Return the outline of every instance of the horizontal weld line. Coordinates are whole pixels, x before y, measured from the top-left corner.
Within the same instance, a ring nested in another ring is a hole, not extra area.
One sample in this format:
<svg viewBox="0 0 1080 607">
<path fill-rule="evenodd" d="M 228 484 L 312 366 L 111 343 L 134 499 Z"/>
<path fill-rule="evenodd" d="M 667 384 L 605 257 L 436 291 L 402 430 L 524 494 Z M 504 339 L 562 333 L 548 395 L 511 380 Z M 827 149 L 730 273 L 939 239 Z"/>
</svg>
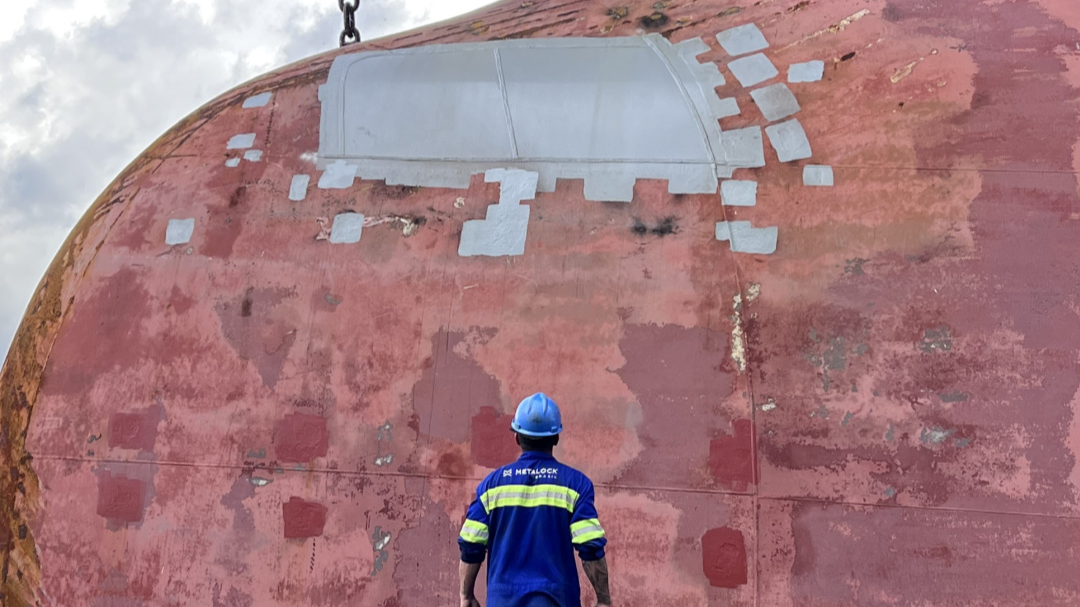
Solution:
<svg viewBox="0 0 1080 607">
<path fill-rule="evenodd" d="M 269 463 L 261 461 L 253 466 L 249 466 L 234 464 L 222 464 L 160 460 L 146 460 L 102 459 L 82 457 L 46 455 L 33 456 L 35 460 L 56 461 L 67 461 L 102 464 L 122 464 L 126 465 L 137 464 L 163 466 L 182 468 L 193 468 L 242 471 L 252 468 L 256 471 L 274 472 L 265 465 Z M 448 480 L 471 480 L 480 481 L 482 478 L 440 476 L 418 473 L 367 471 L 358 471 L 323 468 L 305 468 L 301 470 L 291 468 L 286 464 L 278 463 L 278 467 L 286 472 L 336 474 L 355 476 L 420 478 L 440 478 Z"/>
<path fill-rule="evenodd" d="M 759 501 L 780 501 L 839 506 L 866 507 L 874 508 L 908 510 L 948 513 L 971 514 L 978 514 L 1000 516 L 1027 517 L 1069 520 L 1080 520 L 1080 515 L 1017 512 L 949 507 L 866 503 L 860 502 L 825 500 L 811 497 L 771 497 L 758 495 Z"/>
<path fill-rule="evenodd" d="M 1080 172 L 1073 170 L 1049 169 L 1015 169 L 968 167 L 926 167 L 914 166 L 910 167 L 879 165 L 840 165 L 834 164 L 830 167 L 837 169 L 868 169 L 902 171 L 954 172 L 965 172 L 996 173 L 1007 174 L 1011 173 L 1020 174 L 1037 174 L 1070 175 L 1079 176 Z"/>
<path fill-rule="evenodd" d="M 635 491 L 658 491 L 663 492 L 729 496 L 750 497 L 754 495 L 752 492 L 740 492 L 731 490 L 698 488 L 676 487 L 637 485 L 624 485 L 605 483 L 597 483 L 593 486 L 616 491 L 620 490 Z"/>
<path fill-rule="evenodd" d="M 48 461 L 68 461 L 103 464 L 136 464 L 165 466 L 183 468 L 194 468 L 243 471 L 253 467 L 235 464 L 223 464 L 161 460 L 134 460 L 103 458 L 90 458 L 77 456 L 37 455 L 34 459 Z M 279 463 L 278 466 L 286 472 L 310 472 L 326 474 L 338 474 L 361 477 L 393 477 L 481 482 L 486 477 L 435 475 L 431 474 L 390 471 L 365 471 L 319 468 L 306 468 L 298 470 Z M 606 483 L 595 483 L 594 486 L 610 490 L 651 491 L 719 495 L 750 496 L 752 493 L 713 489 L 636 485 L 626 485 Z M 269 462 L 259 462 L 264 464 L 262 468 L 256 464 L 255 471 L 272 471 L 264 465 Z"/>
<path fill-rule="evenodd" d="M 808 503 L 835 506 L 865 507 L 967 514 L 979 514 L 999 516 L 1030 517 L 1080 521 L 1080 515 L 1018 512 L 948 507 L 888 504 L 830 500 L 809 497 L 792 497 L 766 496 L 756 493 L 714 489 L 597 483 L 595 487 L 616 491 L 649 491 L 673 493 L 711 495 L 756 498 L 761 501 Z M 39 455 L 33 459 L 48 461 L 70 461 L 84 463 L 111 464 L 137 464 L 175 467 L 243 471 L 252 467 L 242 465 L 168 461 L 107 459 L 95 459 L 82 457 Z M 320 468 L 298 470 L 280 466 L 287 473 L 300 473 L 337 474 L 356 477 L 412 478 L 480 482 L 483 477 L 465 477 L 386 471 L 362 471 Z M 254 471 L 273 472 L 266 467 Z"/>
</svg>

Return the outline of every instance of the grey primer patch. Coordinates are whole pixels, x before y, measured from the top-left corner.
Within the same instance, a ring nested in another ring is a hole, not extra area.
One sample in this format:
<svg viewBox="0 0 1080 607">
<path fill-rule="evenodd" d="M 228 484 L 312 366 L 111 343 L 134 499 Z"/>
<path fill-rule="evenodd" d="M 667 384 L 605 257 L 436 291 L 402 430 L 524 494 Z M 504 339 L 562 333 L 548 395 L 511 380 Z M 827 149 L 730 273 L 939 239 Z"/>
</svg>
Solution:
<svg viewBox="0 0 1080 607">
<path fill-rule="evenodd" d="M 538 187 L 538 173 L 519 170 L 492 169 L 485 173 L 485 182 L 501 182 L 499 204 L 488 206 L 485 220 L 473 220 L 464 222 L 458 254 L 463 257 L 478 256 L 489 256 L 493 257 L 522 255 L 524 251 L 530 210 L 530 206 L 520 205 L 520 201 L 534 199 Z"/>
<path fill-rule="evenodd" d="M 774 121 L 786 118 L 798 112 L 801 108 L 795 97 L 786 84 L 778 83 L 755 90 L 750 93 L 755 103 L 768 121 Z"/>
<path fill-rule="evenodd" d="M 761 53 L 729 62 L 728 67 L 743 86 L 747 87 L 755 85 L 777 76 L 779 73 L 769 59 Z"/>
<path fill-rule="evenodd" d="M 248 150 L 243 155 L 244 159 L 253 162 L 258 162 L 262 159 L 263 151 L 259 150 Z"/>
<path fill-rule="evenodd" d="M 355 213 L 343 213 L 335 216 L 329 240 L 330 244 L 352 244 L 360 241 L 365 217 L 361 214 Z"/>
<path fill-rule="evenodd" d="M 257 108 L 263 107 L 267 105 L 273 94 L 269 92 L 265 92 L 248 98 L 243 103 L 242 107 L 246 109 Z"/>
<path fill-rule="evenodd" d="M 803 182 L 805 186 L 834 186 L 834 176 L 832 167 L 824 165 L 806 165 L 803 170 Z"/>
<path fill-rule="evenodd" d="M 815 60 L 808 62 L 789 65 L 788 74 L 788 82 L 792 83 L 813 82 L 819 81 L 823 78 L 824 66 L 824 62 L 820 60 Z"/>
<path fill-rule="evenodd" d="M 781 162 L 788 162 L 796 160 L 809 158 L 812 154 L 810 145 L 804 130 L 796 118 L 782 123 L 766 127 L 765 131 Z"/>
<path fill-rule="evenodd" d="M 325 167 L 325 170 L 318 183 L 319 189 L 347 189 L 351 187 L 357 174 L 357 167 L 342 161 L 337 161 Z"/>
<path fill-rule="evenodd" d="M 757 26 L 753 24 L 747 24 L 726 30 L 716 35 L 717 40 L 728 54 L 734 56 L 750 53 L 766 49 L 769 45 L 764 36 Z"/>
<path fill-rule="evenodd" d="M 749 167 L 738 157 L 728 157 L 727 133 L 721 131 L 718 120 L 738 107 L 718 99 L 715 88 L 726 81 L 715 64 L 700 64 L 695 57 L 710 49 L 702 39 L 691 39 L 674 45 L 657 33 L 640 37 L 600 38 L 522 39 L 361 52 L 337 57 L 319 94 L 322 106 L 318 168 L 329 169 L 336 161 L 355 166 L 360 179 L 384 179 L 387 184 L 467 189 L 472 174 L 507 166 L 538 174 L 538 191 L 554 191 L 556 179 L 584 179 L 586 199 L 630 202 L 636 179 L 666 179 L 670 194 L 716 193 L 719 178 L 729 178 L 735 168 Z"/>
<path fill-rule="evenodd" d="M 241 159 L 237 157 L 238 158 L 230 158 L 225 161 L 225 166 L 231 168 L 235 168 L 239 166 Z"/>
<path fill-rule="evenodd" d="M 192 237 L 196 221 L 192 218 L 180 220 L 176 219 L 171 219 L 168 224 L 166 232 L 166 245 L 171 246 L 188 243 Z"/>
<path fill-rule="evenodd" d="M 735 221 L 733 222 L 717 222 L 716 227 L 716 240 L 721 241 L 730 241 L 731 251 L 739 253 L 764 254 L 772 254 L 776 251 L 778 236 L 778 227 L 752 228 L 750 221 Z"/>
<path fill-rule="evenodd" d="M 227 149 L 246 149 L 252 147 L 256 137 L 256 133 L 249 133 L 247 134 L 242 134 L 232 137 L 228 142 Z"/>
<path fill-rule="evenodd" d="M 756 206 L 757 182 L 752 181 L 726 180 L 721 183 L 722 204 L 726 206 Z"/>
<path fill-rule="evenodd" d="M 310 181 L 310 176 L 306 175 L 294 175 L 290 186 L 289 199 L 293 201 L 303 201 L 306 197 L 307 191 Z"/>
<path fill-rule="evenodd" d="M 723 142 L 725 155 L 740 166 L 748 168 L 759 168 L 765 166 L 764 149 L 761 128 L 755 126 L 725 132 Z"/>
</svg>

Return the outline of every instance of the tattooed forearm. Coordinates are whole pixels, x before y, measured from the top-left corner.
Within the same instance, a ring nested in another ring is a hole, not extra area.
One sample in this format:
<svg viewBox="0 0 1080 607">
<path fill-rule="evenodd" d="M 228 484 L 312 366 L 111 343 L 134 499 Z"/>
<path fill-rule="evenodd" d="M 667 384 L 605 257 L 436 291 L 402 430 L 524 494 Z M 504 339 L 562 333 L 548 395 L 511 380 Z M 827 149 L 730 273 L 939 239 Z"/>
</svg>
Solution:
<svg viewBox="0 0 1080 607">
<path fill-rule="evenodd" d="M 583 561 L 583 569 L 591 583 L 596 594 L 598 604 L 607 606 L 611 604 L 609 584 L 608 568 L 605 557 L 594 561 Z"/>
</svg>

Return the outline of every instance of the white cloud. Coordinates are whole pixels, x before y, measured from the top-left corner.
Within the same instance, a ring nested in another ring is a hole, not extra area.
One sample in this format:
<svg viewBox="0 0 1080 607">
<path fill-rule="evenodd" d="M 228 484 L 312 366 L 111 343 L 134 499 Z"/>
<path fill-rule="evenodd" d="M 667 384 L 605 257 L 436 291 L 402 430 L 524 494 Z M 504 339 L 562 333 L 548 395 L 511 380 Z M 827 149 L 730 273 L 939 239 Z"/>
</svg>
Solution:
<svg viewBox="0 0 1080 607">
<path fill-rule="evenodd" d="M 0 0 L 0 157 L 0 354 L 5 352 L 34 288 L 63 240 L 90 203 L 126 165 L 171 125 L 225 90 L 274 68 L 335 47 L 342 20 L 335 0 L 261 0 L 255 3 L 224 0 Z M 478 9 L 491 0 L 369 0 L 361 2 L 357 25 L 367 40 Z"/>
<path fill-rule="evenodd" d="M 0 43 L 7 41 L 18 31 L 22 28 L 26 14 L 30 7 L 35 4 L 36 0 L 4 0 L 0 5 Z"/>
</svg>

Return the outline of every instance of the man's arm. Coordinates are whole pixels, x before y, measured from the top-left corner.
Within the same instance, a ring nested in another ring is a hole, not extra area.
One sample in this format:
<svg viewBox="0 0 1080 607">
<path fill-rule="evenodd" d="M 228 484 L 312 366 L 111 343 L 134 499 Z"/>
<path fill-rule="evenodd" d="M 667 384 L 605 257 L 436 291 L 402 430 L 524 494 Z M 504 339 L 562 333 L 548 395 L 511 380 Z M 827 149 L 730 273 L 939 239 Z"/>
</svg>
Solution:
<svg viewBox="0 0 1080 607">
<path fill-rule="evenodd" d="M 475 596 L 475 584 L 481 565 L 480 563 L 468 563 L 461 561 L 459 567 L 460 589 L 460 603 L 461 607 L 480 607 L 480 603 Z M 605 580 L 606 578 L 606 566 L 605 568 Z"/>
<path fill-rule="evenodd" d="M 610 607 L 611 603 L 608 575 L 608 568 L 605 557 L 600 559 L 591 561 L 583 561 L 582 565 L 585 573 L 591 583 L 596 594 L 598 607 L 601 606 Z"/>
<path fill-rule="evenodd" d="M 470 505 L 467 511 L 458 540 L 461 557 L 459 568 L 461 607 L 481 607 L 475 596 L 475 583 L 482 563 L 485 559 L 489 535 L 489 517 L 481 499 L 487 482 L 486 478 L 477 489 L 476 497 Z"/>
<path fill-rule="evenodd" d="M 606 533 L 600 523 L 594 503 L 595 491 L 592 482 L 586 478 L 582 486 L 572 514 L 570 529 L 572 542 L 582 561 L 583 569 L 591 583 L 596 594 L 598 606 L 609 607 L 611 602 L 608 579 L 608 567 L 605 559 Z"/>
</svg>

